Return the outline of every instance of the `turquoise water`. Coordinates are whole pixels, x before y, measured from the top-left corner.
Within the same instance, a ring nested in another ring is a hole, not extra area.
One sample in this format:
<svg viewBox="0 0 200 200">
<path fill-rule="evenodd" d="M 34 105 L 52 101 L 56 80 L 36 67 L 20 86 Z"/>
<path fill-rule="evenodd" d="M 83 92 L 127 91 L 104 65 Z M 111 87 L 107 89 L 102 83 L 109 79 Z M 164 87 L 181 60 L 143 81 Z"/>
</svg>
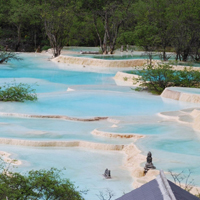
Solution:
<svg viewBox="0 0 200 200">
<path fill-rule="evenodd" d="M 66 168 L 63 172 L 62 178 L 69 178 L 77 186 L 79 186 L 79 190 L 89 190 L 87 195 L 85 195 L 85 199 L 99 199 L 95 196 L 101 192 L 105 192 L 107 188 L 114 192 L 116 198 L 122 196 L 124 192 L 127 193 L 132 189 L 131 185 L 132 179 L 129 172 L 122 166 L 122 162 L 124 155 L 118 152 L 113 152 L 101 151 L 89 150 L 81 148 L 36 148 L 13 146 L 9 146 L 1 145 L 1 150 L 7 151 L 12 153 L 13 157 L 23 161 L 23 165 L 15 169 L 20 172 L 24 173 L 28 170 L 46 168 L 44 169 L 49 169 L 53 167 L 60 169 Z M 111 170 L 112 179 L 105 179 L 102 175 L 107 167 Z"/>
<path fill-rule="evenodd" d="M 48 61 L 48 55 L 32 54 L 20 54 L 25 60 L 18 62 L 14 61 L 0 67 L 0 85 L 13 81 L 32 84 L 38 94 L 38 101 L 21 103 L 13 102 L 0 102 L 0 137 L 3 138 L 42 141 L 85 141 L 109 144 L 128 144 L 134 141 L 130 139 L 116 139 L 97 136 L 92 135 L 91 132 L 95 129 L 102 131 L 124 134 L 127 133 L 135 133 L 148 136 L 136 142 L 145 155 L 149 150 L 153 152 L 154 161 L 157 168 L 166 170 L 170 169 L 176 171 L 183 169 L 191 168 L 194 172 L 195 181 L 200 185 L 200 174 L 198 168 L 200 157 L 199 147 L 200 143 L 198 135 L 192 128 L 184 124 L 166 121 L 157 115 L 159 112 L 174 111 L 187 108 L 200 107 L 198 104 L 192 104 L 166 99 L 144 92 L 137 92 L 128 87 L 116 86 L 112 78 L 115 74 L 111 71 L 106 71 L 100 73 L 88 70 L 84 72 L 71 67 L 62 69 L 62 64 Z M 122 195 L 123 191 L 127 192 L 131 190 L 132 179 L 130 173 L 124 165 L 124 155 L 118 152 L 102 151 L 95 151 L 90 149 L 72 148 L 40 148 L 6 145 L 1 145 L 0 150 L 12 153 L 12 158 L 21 159 L 23 164 L 16 169 L 22 172 L 30 169 L 34 169 L 56 167 L 61 168 L 66 166 L 67 170 L 64 174 L 82 188 L 85 187 L 91 188 L 91 192 L 85 199 L 95 199 L 98 191 L 103 190 L 108 187 L 117 193 L 116 198 Z M 6 113 L 48 115 L 64 115 L 72 117 L 87 118 L 102 116 L 111 118 L 111 120 L 107 120 L 92 122 L 79 122 L 55 119 L 44 119 L 2 116 L 2 112 Z M 107 167 L 111 169 L 114 178 L 110 180 L 104 180 L 101 175 Z M 67 91 L 70 87 L 73 91 Z"/>
<path fill-rule="evenodd" d="M 0 111 L 3 112 L 14 113 L 31 114 L 60 115 L 64 115 L 76 117 L 85 117 L 106 116 L 113 117 L 117 116 L 150 115 L 148 116 L 155 114 L 159 112 L 170 111 L 177 109 L 182 109 L 189 106 L 190 107 L 187 103 L 180 103 L 176 101 L 170 100 L 164 103 L 159 96 L 154 96 L 149 94 L 134 92 L 126 94 L 116 93 L 112 93 L 109 91 L 94 92 L 90 91 L 77 91 L 72 92 L 55 93 L 39 94 L 38 96 L 39 98 L 37 102 L 29 102 L 25 103 L 13 102 L 6 102 L 0 105 Z"/>
<path fill-rule="evenodd" d="M 154 134 L 150 135 L 143 140 L 138 141 L 137 144 L 142 151 L 147 151 L 149 148 L 152 151 L 154 159 L 154 164 L 158 169 L 162 169 L 166 171 L 171 171 L 179 173 L 183 171 L 186 176 L 189 171 L 187 170 L 191 170 L 191 175 L 190 179 L 193 179 L 195 185 L 200 185 L 200 175 L 199 171 L 200 167 L 199 165 L 200 159 L 200 149 L 199 147 L 200 143 L 200 139 L 199 134 L 186 125 L 180 125 L 173 130 L 171 124 L 169 130 L 160 134 Z M 167 177 L 173 180 L 171 176 Z"/>
<path fill-rule="evenodd" d="M 46 119 L 28 118 L 24 118 L 6 117 L 0 116 L 1 137 L 8 138 L 28 140 L 41 141 L 79 141 L 79 140 L 99 143 L 112 144 L 118 144 L 131 143 L 127 140 L 114 139 L 102 137 L 96 137 L 92 135 L 92 131 L 95 129 L 99 130 L 107 127 L 109 128 L 112 124 L 106 121 L 92 122 L 81 122 L 71 121 L 52 119 Z"/>
<path fill-rule="evenodd" d="M 98 47 L 75 47 L 77 46 L 71 47 L 72 46 L 68 47 L 64 47 L 63 50 L 70 51 L 78 52 L 83 51 L 98 51 L 101 49 Z"/>
<path fill-rule="evenodd" d="M 74 71 L 58 69 L 57 65 L 50 61 L 48 61 L 48 57 L 46 55 L 22 54 L 20 56 L 25 59 L 22 61 L 14 61 L 5 65 L 4 64 L 1 70 L 0 77 L 1 78 L 11 78 L 15 79 L 20 78 L 28 78 L 29 81 L 33 80 L 32 82 L 36 81 L 39 85 L 38 78 L 42 81 L 49 81 L 50 83 L 70 85 L 93 85 L 113 82 L 111 78 L 114 74 L 87 72 Z M 58 84 L 58 91 L 60 86 Z"/>
<path fill-rule="evenodd" d="M 113 55 L 99 55 L 81 54 L 69 54 L 69 56 L 82 57 L 99 59 L 110 60 L 121 60 L 140 59 L 149 59 L 149 58 L 143 51 L 135 53 L 136 52 L 132 52 L 128 51 L 130 52 L 121 52 L 117 54 Z M 79 53 L 82 51 L 99 51 L 100 48 L 98 47 L 64 47 L 62 53 L 62 54 L 67 55 L 68 55 L 68 51 Z M 196 67 L 200 67 L 200 62 L 176 62 L 175 59 L 175 55 L 171 53 L 169 53 L 170 57 L 169 61 L 174 61 L 175 65 L 189 66 Z M 151 59 L 160 60 L 160 56 L 158 55 L 153 55 Z M 117 50 L 120 51 L 120 49 Z"/>
<path fill-rule="evenodd" d="M 140 59 L 148 59 L 148 56 L 134 55 L 135 54 L 130 55 L 130 54 L 123 53 L 122 55 L 98 55 L 82 54 L 78 54 L 80 55 L 74 54 L 75 55 L 71 54 L 69 56 L 77 57 L 81 57 L 92 58 L 96 59 L 111 60 L 125 60 Z M 159 60 L 159 56 L 154 56 L 153 59 Z"/>
<path fill-rule="evenodd" d="M 146 152 L 151 151 L 153 155 L 153 162 L 157 169 L 162 169 L 167 172 L 172 171 L 175 173 L 179 173 L 183 171 L 183 174 L 188 175 L 189 171 L 191 171 L 191 175 L 190 180 L 194 179 L 194 185 L 200 185 L 200 172 L 199 174 L 200 166 L 199 164 L 200 160 L 200 137 L 199 132 L 194 131 L 191 127 L 184 124 L 180 124 L 176 122 L 162 120 L 158 117 L 155 116 L 153 119 L 147 117 L 137 118 L 132 118 L 133 122 L 131 123 L 120 123 L 117 128 L 103 127 L 102 130 L 107 131 L 121 133 L 132 133 L 141 134 L 146 136 L 146 138 L 139 140 L 136 144 L 143 153 L 148 153 Z M 173 181 L 172 177 L 168 173 L 167 177 Z"/>
<path fill-rule="evenodd" d="M 62 53 L 64 54 L 62 55 L 66 55 L 75 57 L 92 58 L 96 59 L 111 60 L 127 60 L 140 59 L 144 59 L 149 60 L 149 57 L 146 55 L 142 55 L 142 53 L 138 55 L 139 54 L 129 53 L 121 53 L 121 55 L 118 54 L 114 55 L 100 55 L 82 54 L 67 54 L 67 51 Z M 175 60 L 175 56 L 174 56 L 169 59 L 171 65 L 173 60 L 174 64 L 173 65 L 189 66 L 194 67 L 200 67 L 200 62 L 176 62 Z M 157 55 L 152 57 L 153 60 L 161 60 L 159 56 L 158 57 Z M 79 52 L 81 51 L 77 50 L 75 51 Z"/>
</svg>

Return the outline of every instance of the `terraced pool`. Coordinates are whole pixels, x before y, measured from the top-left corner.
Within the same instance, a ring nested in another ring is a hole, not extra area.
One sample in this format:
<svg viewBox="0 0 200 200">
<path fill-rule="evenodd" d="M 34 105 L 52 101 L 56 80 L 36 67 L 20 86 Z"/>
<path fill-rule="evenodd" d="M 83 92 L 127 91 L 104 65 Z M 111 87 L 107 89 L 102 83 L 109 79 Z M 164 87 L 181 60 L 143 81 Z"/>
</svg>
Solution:
<svg viewBox="0 0 200 200">
<path fill-rule="evenodd" d="M 19 62 L 13 62 L 0 66 L 0 86 L 5 82 L 15 81 L 32 84 L 38 94 L 38 102 L 32 102 L 19 103 L 11 102 L 0 102 L 0 140 L 1 146 L 0 151 L 5 151 L 11 153 L 11 158 L 22 160 L 22 165 L 18 166 L 17 170 L 21 172 L 32 169 L 47 168 L 56 167 L 60 169 L 66 167 L 64 174 L 82 189 L 91 189 L 85 197 L 87 199 L 95 199 L 99 191 L 103 191 L 107 188 L 113 190 L 117 197 L 121 196 L 124 192 L 129 192 L 132 188 L 133 179 L 129 170 L 123 163 L 126 157 L 123 152 L 115 150 L 109 151 L 108 149 L 109 145 L 126 145 L 134 142 L 133 139 L 117 138 L 98 136 L 91 133 L 96 129 L 105 133 L 122 134 L 136 134 L 145 135 L 146 137 L 135 142 L 145 155 L 149 150 L 153 152 L 154 163 L 158 169 L 179 171 L 180 170 L 190 168 L 193 172 L 192 176 L 196 183 L 200 185 L 200 174 L 199 169 L 200 157 L 199 146 L 200 142 L 199 133 L 193 130 L 189 125 L 163 119 L 157 114 L 161 112 L 180 110 L 187 108 L 200 107 L 198 104 L 185 103 L 159 97 L 145 92 L 137 92 L 128 87 L 117 86 L 112 78 L 116 71 L 104 69 L 101 73 L 88 70 L 86 71 L 71 67 L 62 69 L 59 63 L 54 63 L 48 60 L 48 54 L 21 54 L 24 60 Z M 60 142 L 76 142 L 81 141 L 86 142 L 86 146 L 59 146 Z M 102 174 L 106 168 L 110 168 L 113 179 L 109 180 L 104 179 Z M 92 120 L 96 117 L 105 117 L 105 119 L 99 120 Z M 95 144 L 102 144 L 96 149 Z M 48 147 L 48 142 L 53 142 Z M 51 115 L 51 119 L 47 118 Z M 64 116 L 69 118 L 61 118 Z"/>
</svg>

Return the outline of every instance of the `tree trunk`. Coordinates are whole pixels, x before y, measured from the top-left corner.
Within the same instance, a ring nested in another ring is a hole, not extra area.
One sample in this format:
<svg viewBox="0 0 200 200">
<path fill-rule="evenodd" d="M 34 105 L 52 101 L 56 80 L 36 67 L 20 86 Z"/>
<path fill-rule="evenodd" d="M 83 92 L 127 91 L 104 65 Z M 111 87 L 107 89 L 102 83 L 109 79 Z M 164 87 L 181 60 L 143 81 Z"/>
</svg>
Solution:
<svg viewBox="0 0 200 200">
<path fill-rule="evenodd" d="M 177 60 L 181 61 L 181 59 L 180 50 L 176 50 L 176 61 L 179 61 Z"/>
<path fill-rule="evenodd" d="M 117 38 L 117 31 L 115 34 L 114 40 L 113 38 L 112 43 L 110 43 L 110 54 L 113 54 L 114 52 L 115 47 Z"/>
<path fill-rule="evenodd" d="M 197 48 L 195 54 L 195 61 L 199 61 L 200 59 L 199 48 Z"/>
<path fill-rule="evenodd" d="M 104 35 L 103 47 L 102 52 L 103 50 L 103 54 L 107 54 L 107 36 L 106 31 Z"/>
<path fill-rule="evenodd" d="M 0 59 L 0 64 L 2 64 L 5 60 L 3 58 L 1 61 Z"/>
<path fill-rule="evenodd" d="M 114 47 L 112 46 L 111 45 L 109 53 L 112 54 L 114 53 Z"/>
<path fill-rule="evenodd" d="M 163 61 L 167 61 L 166 52 L 165 47 L 163 50 Z"/>
<path fill-rule="evenodd" d="M 35 50 L 37 45 L 37 40 L 36 29 L 35 31 L 34 38 L 34 40 Z"/>
<path fill-rule="evenodd" d="M 183 55 L 182 58 L 183 56 L 183 61 L 186 62 L 188 58 L 189 53 L 189 49 L 188 48 L 183 51 Z"/>
<path fill-rule="evenodd" d="M 58 57 L 59 56 L 61 52 L 61 48 L 59 46 L 54 48 L 52 49 L 54 49 L 53 52 L 54 57 Z"/>
<path fill-rule="evenodd" d="M 112 54 L 114 53 L 115 45 L 115 39 L 112 43 L 111 45 L 110 43 L 110 49 L 109 53 Z"/>
<path fill-rule="evenodd" d="M 18 26 L 17 27 L 18 39 L 15 49 L 16 53 L 17 52 L 20 45 L 21 39 L 21 24 Z"/>
<path fill-rule="evenodd" d="M 94 14 L 93 16 L 93 21 L 96 31 L 99 41 L 101 50 L 102 50 L 102 54 L 104 51 L 103 50 L 103 46 L 100 34 L 97 27 L 96 18 Z"/>
</svg>

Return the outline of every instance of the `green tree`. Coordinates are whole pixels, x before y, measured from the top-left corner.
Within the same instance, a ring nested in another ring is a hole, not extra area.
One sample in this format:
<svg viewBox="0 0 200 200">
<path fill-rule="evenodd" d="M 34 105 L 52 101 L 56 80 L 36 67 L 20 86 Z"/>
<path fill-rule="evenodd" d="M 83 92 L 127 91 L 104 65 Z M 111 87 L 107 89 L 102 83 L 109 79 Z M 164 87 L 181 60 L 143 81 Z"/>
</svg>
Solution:
<svg viewBox="0 0 200 200">
<path fill-rule="evenodd" d="M 41 16 L 43 20 L 46 34 L 47 35 L 50 42 L 50 44 L 53 49 L 53 54 L 55 57 L 59 56 L 63 47 L 67 43 L 67 39 L 69 36 L 70 31 L 73 24 L 73 13 L 71 8 L 70 10 L 70 2 L 65 0 L 60 0 L 56 1 L 52 0 L 43 0 L 42 2 L 41 12 Z"/>
<path fill-rule="evenodd" d="M 37 94 L 35 93 L 35 89 L 33 89 L 30 85 L 22 83 L 17 84 L 16 82 L 11 82 L 13 83 L 4 84 L 4 85 L 0 87 L 0 101 L 14 101 L 18 102 L 31 101 L 36 101 L 37 99 Z"/>
<path fill-rule="evenodd" d="M 82 196 L 83 192 L 77 190 L 77 187 L 67 179 L 61 177 L 62 175 L 61 171 L 52 167 L 50 170 L 31 170 L 25 174 L 21 174 L 16 172 L 11 172 L 10 168 L 6 168 L 4 164 L 1 169 L 0 178 L 0 200 L 11 199 L 16 199 L 23 200 L 30 199 L 35 200 L 40 199 L 53 200 L 57 199 L 58 200 L 65 200 L 63 199 L 72 200 L 85 200 Z"/>
<path fill-rule="evenodd" d="M 169 9 L 168 8 L 171 4 L 169 0 L 148 0 L 146 1 L 140 1 L 136 4 L 135 9 L 137 23 L 134 34 L 135 34 L 135 41 L 137 45 L 142 46 L 147 50 L 145 51 L 154 50 L 160 50 L 163 52 L 161 56 L 163 60 L 167 60 L 168 59 L 166 53 L 166 48 L 171 45 L 172 37 L 173 37 L 172 32 L 172 28 L 169 24 L 171 20 L 168 16 Z"/>
<path fill-rule="evenodd" d="M 39 0 L 26 0 L 28 1 L 20 0 L 9 0 L 7 1 L 1 0 L 0 15 L 0 44 L 5 47 L 6 46 L 10 49 L 16 51 L 32 51 L 36 50 L 38 46 L 49 45 L 48 40 L 44 32 L 44 25 L 41 19 L 40 12 L 42 2 Z"/>
<path fill-rule="evenodd" d="M 103 53 L 105 54 L 110 53 L 111 55 L 114 51 L 118 36 L 119 36 L 119 30 L 122 25 L 127 18 L 131 3 L 131 1 L 129 0 L 113 0 L 105 1 L 96 0 L 98 1 L 86 0 L 82 0 L 81 2 L 82 4 L 81 9 L 83 10 L 90 15 L 94 25 L 96 33 L 98 37 L 100 46 Z"/>
<path fill-rule="evenodd" d="M 200 42 L 200 1 L 198 0 L 176 0 L 169 6 L 168 7 L 168 13 L 169 11 L 168 17 L 173 20 L 170 21 L 170 25 L 171 27 L 172 33 L 174 36 L 172 40 L 172 43 L 175 48 L 176 52 L 176 60 L 185 61 L 186 61 L 190 58 L 191 58 L 195 60 L 199 60 L 200 58 L 199 54 Z"/>
<path fill-rule="evenodd" d="M 15 51 L 18 51 L 18 49 L 21 43 L 21 32 L 24 26 L 25 26 L 30 23 L 31 11 L 31 5 L 24 0 L 10 0 L 9 18 L 10 23 L 11 23 L 16 27 L 17 31 L 17 40 L 16 44 Z"/>
<path fill-rule="evenodd" d="M 158 64 L 157 66 L 149 65 L 139 72 L 140 78 L 139 76 L 138 81 L 142 81 L 142 84 L 139 86 L 147 87 L 148 90 L 153 93 L 157 94 L 161 94 L 163 90 L 167 87 L 173 86 L 188 87 L 193 87 L 200 88 L 200 72 L 193 70 L 192 68 L 190 69 L 185 68 L 183 71 L 176 71 L 168 64 Z"/>
</svg>

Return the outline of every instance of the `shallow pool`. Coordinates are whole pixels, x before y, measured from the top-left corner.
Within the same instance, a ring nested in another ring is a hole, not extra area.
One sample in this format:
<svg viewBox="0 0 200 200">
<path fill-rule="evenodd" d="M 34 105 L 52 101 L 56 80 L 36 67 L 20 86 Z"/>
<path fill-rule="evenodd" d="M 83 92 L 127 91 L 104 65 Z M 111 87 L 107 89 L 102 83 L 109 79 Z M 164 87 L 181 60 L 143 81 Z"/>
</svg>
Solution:
<svg viewBox="0 0 200 200">
<path fill-rule="evenodd" d="M 0 138 L 34 141 L 84 141 L 93 143 L 110 144 L 129 144 L 134 141 L 131 139 L 123 139 L 109 138 L 93 135 L 92 131 L 96 129 L 105 132 L 123 134 L 127 133 L 132 134 L 139 134 L 146 135 L 146 138 L 139 140 L 137 144 L 144 154 L 152 150 L 154 162 L 158 169 L 179 171 L 180 170 L 190 168 L 193 172 L 192 176 L 198 185 L 200 185 L 200 176 L 198 164 L 200 160 L 200 152 L 199 147 L 200 143 L 198 133 L 193 130 L 189 125 L 166 121 L 157 114 L 161 112 L 172 111 L 188 108 L 200 107 L 198 104 L 187 103 L 163 98 L 144 92 L 137 92 L 128 87 L 116 86 L 113 78 L 114 72 L 105 70 L 100 72 L 93 70 L 93 72 L 74 69 L 70 66 L 62 69 L 62 64 L 48 61 L 48 54 L 20 54 L 25 60 L 18 62 L 14 61 L 0 67 L 0 85 L 13 81 L 31 84 L 36 90 L 38 94 L 38 101 L 21 103 L 11 102 L 0 102 Z M 10 152 L 13 158 L 22 160 L 22 165 L 15 169 L 21 172 L 32 169 L 47 168 L 56 167 L 61 168 L 66 167 L 65 176 L 71 179 L 78 186 L 84 189 L 85 187 L 91 189 L 85 199 L 95 199 L 98 192 L 110 187 L 116 194 L 116 198 L 131 190 L 133 180 L 129 171 L 124 164 L 125 157 L 124 154 L 116 151 L 94 150 L 85 148 L 74 147 L 70 148 L 46 147 L 31 147 L 8 145 L 1 145 L 0 150 Z M 71 120 L 57 119 L 46 119 L 34 117 L 27 117 L 23 114 L 44 116 L 51 115 L 55 115 L 72 117 L 82 119 L 98 117 L 110 117 L 106 120 L 87 122 Z M 107 168 L 111 168 L 113 179 L 109 180 L 105 180 L 102 176 L 103 171 Z M 15 113 L 14 117 L 9 115 Z"/>
<path fill-rule="evenodd" d="M 117 198 L 125 193 L 129 192 L 132 188 L 131 184 L 133 180 L 130 175 L 130 173 L 123 165 L 124 154 L 116 152 L 89 150 L 81 148 L 50 148 L 42 147 L 44 148 L 29 147 L 9 146 L 1 145 L 1 150 L 6 151 L 12 153 L 13 158 L 21 160 L 23 164 L 14 170 L 24 173 L 28 170 L 32 170 L 33 169 L 37 170 L 42 168 L 49 169 L 53 167 L 63 170 L 63 178 L 69 178 L 77 186 L 79 186 L 79 190 L 89 190 L 86 196 L 85 194 L 85 199 L 95 199 L 99 192 L 104 192 L 108 189 L 112 190 Z M 111 169 L 112 179 L 105 179 L 102 174 L 103 174 L 106 168 Z"/>
<path fill-rule="evenodd" d="M 135 55 L 134 53 L 130 54 L 132 53 L 121 53 L 121 55 L 117 54 L 118 55 L 99 55 L 83 54 L 77 54 L 79 55 L 75 54 L 71 54 L 68 56 L 79 57 L 92 58 L 96 59 L 111 60 L 124 60 L 141 59 L 148 59 L 149 57 L 145 55 Z M 161 58 L 158 56 L 153 56 L 153 59 L 158 60 Z M 65 54 L 64 52 L 64 56 L 66 54 L 67 56 L 67 52 Z"/>
</svg>

